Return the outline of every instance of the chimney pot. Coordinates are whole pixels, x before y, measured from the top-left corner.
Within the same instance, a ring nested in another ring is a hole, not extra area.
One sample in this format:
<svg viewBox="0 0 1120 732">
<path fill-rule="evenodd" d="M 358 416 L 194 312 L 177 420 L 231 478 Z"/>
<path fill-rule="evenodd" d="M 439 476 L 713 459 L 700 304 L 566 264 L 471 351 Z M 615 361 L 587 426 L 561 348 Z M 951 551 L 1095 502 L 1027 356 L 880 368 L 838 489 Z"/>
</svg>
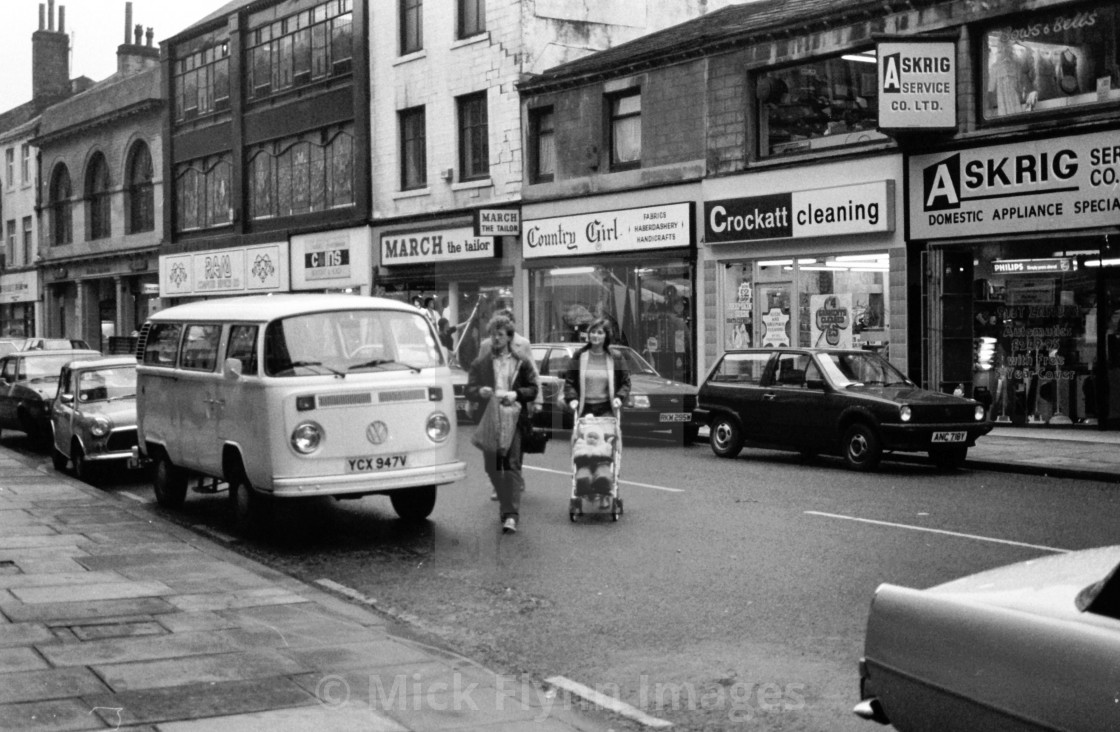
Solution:
<svg viewBox="0 0 1120 732">
<path fill-rule="evenodd" d="M 54 18 L 55 14 L 54 11 L 55 5 L 54 0 L 48 0 L 48 31 L 54 31 Z"/>
<path fill-rule="evenodd" d="M 65 33 L 65 6 L 59 6 L 58 13 L 58 31 L 61 33 Z"/>
<path fill-rule="evenodd" d="M 123 43 L 128 44 L 130 41 L 130 31 L 132 27 L 132 2 L 126 2 L 125 5 L 124 39 Z"/>
<path fill-rule="evenodd" d="M 146 38 L 146 47 L 153 47 L 154 32 L 153 27 L 148 27 L 145 34 Z"/>
<path fill-rule="evenodd" d="M 46 8 L 44 4 L 40 2 L 39 7 L 39 30 L 46 30 L 46 19 L 45 14 Z"/>
</svg>

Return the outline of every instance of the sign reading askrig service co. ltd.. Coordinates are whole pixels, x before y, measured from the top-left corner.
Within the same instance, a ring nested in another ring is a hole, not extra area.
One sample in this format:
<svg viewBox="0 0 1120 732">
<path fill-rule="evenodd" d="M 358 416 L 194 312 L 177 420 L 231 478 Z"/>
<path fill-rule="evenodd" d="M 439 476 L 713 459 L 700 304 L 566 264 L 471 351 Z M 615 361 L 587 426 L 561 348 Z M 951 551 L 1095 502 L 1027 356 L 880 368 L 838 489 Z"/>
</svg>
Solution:
<svg viewBox="0 0 1120 732">
<path fill-rule="evenodd" d="M 978 235 L 1061 230 L 1120 225 L 1120 142 L 1115 131 L 1026 142 L 914 157 L 909 162 L 911 233 L 915 239 L 934 239 Z"/>
<path fill-rule="evenodd" d="M 886 130 L 947 129 L 956 127 L 956 95 L 955 44 L 951 41 L 925 41 L 909 40 L 904 42 L 882 42 L 878 44 L 879 128 Z"/>
</svg>

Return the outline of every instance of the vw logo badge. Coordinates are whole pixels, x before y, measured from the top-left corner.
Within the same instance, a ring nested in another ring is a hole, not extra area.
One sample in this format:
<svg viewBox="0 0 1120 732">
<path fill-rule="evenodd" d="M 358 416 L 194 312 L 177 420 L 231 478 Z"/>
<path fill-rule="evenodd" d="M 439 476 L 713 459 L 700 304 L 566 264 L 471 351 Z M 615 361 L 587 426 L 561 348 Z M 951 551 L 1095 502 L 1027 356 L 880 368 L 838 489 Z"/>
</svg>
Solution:
<svg viewBox="0 0 1120 732">
<path fill-rule="evenodd" d="M 383 443 L 388 438 L 388 427 L 383 421 L 375 421 L 368 425 L 366 431 L 366 437 L 372 444 L 379 445 Z"/>
</svg>

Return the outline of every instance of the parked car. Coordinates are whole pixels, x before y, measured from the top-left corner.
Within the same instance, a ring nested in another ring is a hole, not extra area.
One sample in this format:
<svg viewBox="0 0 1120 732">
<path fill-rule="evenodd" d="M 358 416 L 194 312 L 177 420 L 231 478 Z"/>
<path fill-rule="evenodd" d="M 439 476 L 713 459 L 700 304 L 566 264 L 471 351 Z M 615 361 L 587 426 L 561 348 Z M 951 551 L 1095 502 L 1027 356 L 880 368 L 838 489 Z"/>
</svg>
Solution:
<svg viewBox="0 0 1120 732">
<path fill-rule="evenodd" d="M 24 339 L 18 339 L 6 338 L 4 339 L 0 339 L 0 356 L 6 355 L 20 349 Z"/>
<path fill-rule="evenodd" d="M 52 462 L 57 470 L 64 470 L 69 462 L 73 464 L 74 473 L 82 480 L 91 481 L 96 477 L 98 467 L 117 462 L 123 467 L 131 456 L 132 448 L 137 445 L 136 406 L 137 363 L 134 356 L 113 357 L 73 361 L 63 367 L 59 377 L 57 391 L 51 404 L 50 417 L 53 430 Z"/>
<path fill-rule="evenodd" d="M 734 459 L 746 444 L 800 451 L 803 455 L 838 454 L 854 469 L 867 470 L 875 468 L 885 452 L 927 451 L 935 464 L 945 469 L 960 467 L 976 439 L 993 429 L 982 404 L 973 400 L 925 390 L 917 386 L 879 354 L 864 350 L 782 348 L 732 350 L 721 356 L 699 389 L 695 420 L 710 427 L 710 445 L 717 456 Z"/>
<path fill-rule="evenodd" d="M 1095 732 L 1120 728 L 1117 696 L 1120 680 L 1120 545 L 1046 557 L 987 571 L 921 591 L 883 583 L 877 590 L 871 605 L 860 672 L 860 702 L 854 711 L 863 718 L 892 725 L 901 732 L 940 732 L 946 730 L 1061 730 L 1065 732 Z"/>
<path fill-rule="evenodd" d="M 32 351 L 55 350 L 90 349 L 89 345 L 83 340 L 79 339 L 53 338 L 40 338 L 24 338 L 18 350 Z"/>
<path fill-rule="evenodd" d="M 67 350 L 63 351 L 17 351 L 0 358 L 0 429 L 12 429 L 25 432 L 32 440 L 44 440 L 50 433 L 48 406 L 55 394 L 59 376 L 64 366 L 72 361 L 97 358 L 102 354 L 92 350 Z"/>
<path fill-rule="evenodd" d="M 631 348 L 623 346 L 611 346 L 611 353 L 623 363 L 631 378 L 631 392 L 622 409 L 621 423 L 624 434 L 648 433 L 661 430 L 670 430 L 687 444 L 695 441 L 700 425 L 693 420 L 693 411 L 696 401 L 697 387 L 662 377 L 647 361 Z M 540 426 L 556 429 L 571 429 L 574 415 L 563 399 L 564 379 L 575 355 L 585 344 L 579 343 L 562 342 L 531 344 L 531 352 L 539 370 L 541 388 L 543 392 L 543 409 L 533 420 Z"/>
</svg>

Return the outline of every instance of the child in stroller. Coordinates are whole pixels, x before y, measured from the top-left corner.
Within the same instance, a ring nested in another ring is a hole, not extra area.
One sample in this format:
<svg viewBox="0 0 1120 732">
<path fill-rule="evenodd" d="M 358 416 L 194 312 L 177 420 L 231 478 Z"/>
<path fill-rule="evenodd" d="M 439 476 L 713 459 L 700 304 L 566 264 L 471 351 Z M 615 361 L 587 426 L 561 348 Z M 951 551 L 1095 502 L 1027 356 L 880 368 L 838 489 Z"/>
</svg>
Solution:
<svg viewBox="0 0 1120 732">
<path fill-rule="evenodd" d="M 613 417 L 597 417 L 585 416 L 576 421 L 572 433 L 573 489 L 571 499 L 572 516 L 582 514 L 585 500 L 589 503 L 589 510 L 611 511 L 613 515 L 621 510 L 621 502 L 617 496 L 617 478 L 620 459 L 621 444 L 617 419 Z"/>
</svg>

